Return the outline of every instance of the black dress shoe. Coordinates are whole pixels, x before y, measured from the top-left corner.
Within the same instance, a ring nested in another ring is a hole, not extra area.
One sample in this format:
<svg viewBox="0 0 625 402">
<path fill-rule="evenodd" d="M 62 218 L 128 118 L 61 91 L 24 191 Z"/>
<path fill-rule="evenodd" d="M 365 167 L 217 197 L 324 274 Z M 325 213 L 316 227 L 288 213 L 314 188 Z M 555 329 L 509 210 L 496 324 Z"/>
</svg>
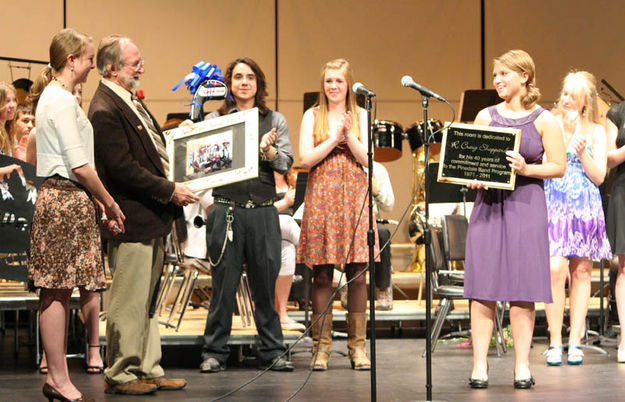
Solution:
<svg viewBox="0 0 625 402">
<path fill-rule="evenodd" d="M 534 377 L 530 377 L 530 378 L 518 380 L 514 379 L 514 388 L 517 389 L 530 389 L 535 383 Z"/>
<path fill-rule="evenodd" d="M 64 396 L 58 391 L 53 387 L 47 383 L 44 383 L 42 391 L 44 395 L 48 400 L 49 402 L 53 402 L 56 398 L 61 402 L 82 402 L 80 401 L 89 402 L 94 402 L 94 399 L 87 397 L 82 394 L 79 398 L 70 400 Z"/>
<path fill-rule="evenodd" d="M 219 372 L 225 370 L 225 366 L 220 363 L 217 359 L 213 357 L 209 357 L 202 362 L 200 366 L 200 372 L 205 373 L 212 373 Z"/>
<path fill-rule="evenodd" d="M 484 380 L 480 379 L 469 378 L 469 384 L 471 388 L 476 389 L 484 389 L 488 388 L 488 379 Z"/>
<path fill-rule="evenodd" d="M 259 369 L 263 370 L 267 369 L 274 371 L 280 371 L 289 372 L 294 371 L 293 363 L 287 360 L 281 356 L 277 356 L 269 362 L 264 363 L 259 366 Z"/>
</svg>

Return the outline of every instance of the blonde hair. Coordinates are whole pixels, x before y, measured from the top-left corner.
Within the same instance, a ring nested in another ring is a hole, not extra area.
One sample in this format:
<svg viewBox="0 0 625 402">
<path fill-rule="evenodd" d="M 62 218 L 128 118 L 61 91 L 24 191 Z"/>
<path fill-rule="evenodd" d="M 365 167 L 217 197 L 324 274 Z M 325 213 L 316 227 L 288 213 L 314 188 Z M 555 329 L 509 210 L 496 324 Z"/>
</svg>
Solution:
<svg viewBox="0 0 625 402">
<path fill-rule="evenodd" d="M 92 38 L 77 31 L 71 28 L 66 28 L 57 33 L 53 38 L 49 48 L 50 65 L 55 72 L 60 72 L 65 66 L 67 62 L 67 57 L 70 55 L 77 57 L 81 56 L 85 52 L 87 44 L 93 42 Z"/>
<path fill-rule="evenodd" d="M 3 122 L 0 126 L 0 148 L 4 150 L 7 155 L 12 155 L 12 151 L 14 146 L 14 140 L 12 134 L 7 130 L 6 126 L 8 122 Z M 6 106 L 8 97 L 8 92 L 11 91 L 16 95 L 16 90 L 14 86 L 8 83 L 0 81 L 0 110 Z"/>
<path fill-rule="evenodd" d="M 583 101 L 584 105 L 581 112 L 580 117 L 583 123 L 600 123 L 597 98 L 596 79 L 593 74 L 585 71 L 573 71 L 568 73 L 563 80 L 561 94 L 567 84 L 573 84 L 573 92 L 571 95 L 578 101 Z M 556 114 L 564 114 L 559 100 L 554 112 Z"/>
<path fill-rule="evenodd" d="M 541 96 L 539 89 L 536 86 L 536 76 L 535 65 L 530 55 L 526 52 L 522 50 L 511 50 L 494 59 L 494 63 L 498 63 L 501 64 L 507 68 L 520 74 L 527 73 L 528 78 L 525 84 L 526 92 L 521 99 L 522 105 L 527 109 L 529 109 L 535 105 L 539 100 Z"/>
<path fill-rule="evenodd" d="M 351 112 L 353 120 L 351 130 L 360 140 L 360 109 L 357 105 L 355 95 L 352 91 L 353 77 L 353 72 L 348 61 L 344 59 L 335 59 L 325 64 L 321 72 L 321 88 L 317 104 L 319 109 L 316 114 L 313 129 L 313 137 L 316 144 L 325 141 L 329 136 L 328 107 L 328 100 L 325 94 L 324 87 L 325 75 L 328 70 L 340 70 L 346 80 L 347 88 L 347 95 L 345 100 L 346 111 Z"/>
<path fill-rule="evenodd" d="M 85 52 L 88 43 L 92 43 L 94 39 L 71 28 L 67 28 L 58 32 L 52 39 L 49 50 L 50 62 L 41 72 L 35 80 L 31 88 L 27 101 L 33 104 L 33 109 L 36 110 L 37 104 L 42 92 L 53 77 L 53 72 L 58 73 L 66 67 L 67 61 L 67 56 L 72 55 L 79 58 Z"/>
</svg>

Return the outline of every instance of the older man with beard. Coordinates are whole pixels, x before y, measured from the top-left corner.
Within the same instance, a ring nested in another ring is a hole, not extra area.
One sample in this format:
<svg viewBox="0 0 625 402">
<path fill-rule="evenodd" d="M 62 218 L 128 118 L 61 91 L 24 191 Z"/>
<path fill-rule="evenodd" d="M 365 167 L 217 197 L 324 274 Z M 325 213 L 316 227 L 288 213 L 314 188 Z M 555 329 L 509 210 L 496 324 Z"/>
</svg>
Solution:
<svg viewBox="0 0 625 402">
<path fill-rule="evenodd" d="M 173 219 L 181 215 L 181 207 L 199 200 L 188 188 L 167 180 L 169 163 L 161 129 L 145 105 L 134 94 L 139 85 L 139 78 L 144 72 L 144 61 L 138 48 L 128 37 L 112 35 L 103 39 L 98 48 L 97 67 L 103 78 L 90 104 L 89 115 L 94 131 L 96 164 L 99 176 L 126 216 L 126 232 L 115 236 L 103 235 L 108 241 L 109 266 L 113 275 L 107 319 L 107 368 L 105 372 L 105 393 L 137 395 L 152 393 L 158 390 L 174 390 L 183 388 L 186 384 L 185 379 L 172 379 L 165 377 L 163 369 L 160 365 L 161 349 L 157 318 L 149 316 L 149 308 L 157 281 L 162 272 L 164 251 L 163 238 L 170 232 Z"/>
</svg>

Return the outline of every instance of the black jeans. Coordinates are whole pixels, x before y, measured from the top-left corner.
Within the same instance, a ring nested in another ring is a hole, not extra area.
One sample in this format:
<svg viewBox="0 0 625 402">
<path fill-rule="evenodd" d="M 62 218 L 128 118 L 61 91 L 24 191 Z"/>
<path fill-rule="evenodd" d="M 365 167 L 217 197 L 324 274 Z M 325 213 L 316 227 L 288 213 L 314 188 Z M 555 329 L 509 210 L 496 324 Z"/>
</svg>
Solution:
<svg viewBox="0 0 625 402">
<path fill-rule="evenodd" d="M 247 261 L 247 272 L 255 306 L 254 316 L 260 341 L 258 349 L 261 361 L 268 362 L 285 351 L 279 317 L 274 305 L 275 283 L 280 269 L 281 255 L 281 235 L 277 210 L 272 206 L 249 209 L 233 207 L 233 241 L 227 244 L 222 260 L 217 266 L 212 268 L 212 295 L 204 335 L 204 344 L 202 350 L 202 360 L 213 357 L 223 364 L 227 361 L 229 354 L 227 342 L 230 334 L 236 292 L 239 286 L 243 262 Z M 229 206 L 217 203 L 213 207 L 206 218 L 208 253 L 213 262 L 217 261 L 221 253 L 226 227 L 226 212 Z"/>
</svg>

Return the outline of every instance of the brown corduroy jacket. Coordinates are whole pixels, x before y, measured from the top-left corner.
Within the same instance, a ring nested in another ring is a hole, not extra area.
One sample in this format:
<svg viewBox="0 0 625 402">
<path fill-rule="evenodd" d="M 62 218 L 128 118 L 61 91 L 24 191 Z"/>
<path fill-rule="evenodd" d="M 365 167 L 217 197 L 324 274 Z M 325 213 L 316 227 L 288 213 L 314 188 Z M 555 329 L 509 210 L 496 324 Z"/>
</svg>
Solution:
<svg viewBox="0 0 625 402">
<path fill-rule="evenodd" d="M 88 115 L 94 130 L 95 160 L 97 171 L 104 185 L 119 205 L 126 217 L 125 225 L 126 233 L 115 236 L 106 230 L 101 231 L 105 239 L 114 238 L 123 241 L 143 241 L 165 236 L 170 232 L 172 220 L 182 215 L 182 208 L 173 204 L 170 200 L 173 193 L 175 184 L 167 179 L 157 151 L 146 128 L 136 114 L 118 95 L 105 85 L 100 83 L 90 104 Z M 157 130 L 162 137 L 162 132 L 156 120 L 152 117 Z"/>
</svg>

